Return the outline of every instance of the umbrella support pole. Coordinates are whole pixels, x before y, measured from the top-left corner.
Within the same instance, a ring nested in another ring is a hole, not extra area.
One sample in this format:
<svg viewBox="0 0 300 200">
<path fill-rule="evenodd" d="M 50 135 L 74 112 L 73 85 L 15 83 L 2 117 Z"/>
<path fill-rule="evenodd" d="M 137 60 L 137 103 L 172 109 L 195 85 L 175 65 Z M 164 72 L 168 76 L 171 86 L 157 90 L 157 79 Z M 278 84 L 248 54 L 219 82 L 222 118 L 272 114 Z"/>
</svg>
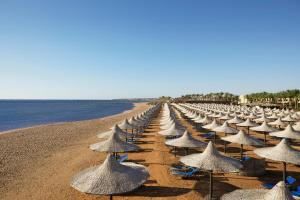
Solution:
<svg viewBox="0 0 300 200">
<path fill-rule="evenodd" d="M 214 145 L 216 142 L 216 132 L 214 132 L 214 136 L 213 141 Z"/>
<path fill-rule="evenodd" d="M 224 142 L 224 152 L 226 155 L 227 149 L 226 145 L 227 146 L 226 141 L 224 141 Z"/>
<path fill-rule="evenodd" d="M 248 135 L 250 135 L 250 127 L 248 125 Z"/>
<path fill-rule="evenodd" d="M 213 194 L 213 176 L 212 171 L 209 171 L 210 184 L 209 187 L 210 187 L 209 190 L 209 199 L 212 200 Z"/>
<path fill-rule="evenodd" d="M 285 183 L 286 177 L 286 162 L 283 162 L 283 180 Z"/>
<path fill-rule="evenodd" d="M 242 162 L 243 159 L 243 144 L 241 144 L 241 149 L 240 156 Z"/>
<path fill-rule="evenodd" d="M 113 198 L 113 196 L 111 195 L 109 195 L 109 199 L 112 200 Z"/>
<path fill-rule="evenodd" d="M 265 132 L 264 133 L 264 144 L 266 144 L 267 140 L 267 136 Z"/>
</svg>

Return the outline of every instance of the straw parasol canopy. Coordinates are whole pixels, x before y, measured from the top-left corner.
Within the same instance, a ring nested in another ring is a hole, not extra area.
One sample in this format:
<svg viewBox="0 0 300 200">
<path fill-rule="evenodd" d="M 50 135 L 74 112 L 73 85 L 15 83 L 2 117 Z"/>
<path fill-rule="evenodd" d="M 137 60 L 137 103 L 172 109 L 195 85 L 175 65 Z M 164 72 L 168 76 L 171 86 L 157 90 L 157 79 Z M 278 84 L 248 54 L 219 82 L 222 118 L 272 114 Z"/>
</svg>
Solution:
<svg viewBox="0 0 300 200">
<path fill-rule="evenodd" d="M 286 126 L 286 123 L 282 121 L 280 117 L 278 119 L 272 122 L 270 122 L 267 124 L 274 126 L 278 126 L 279 128 L 282 127 Z"/>
<path fill-rule="evenodd" d="M 257 122 L 257 123 L 270 122 L 271 120 L 267 118 L 266 117 L 264 114 L 259 118 L 253 120 Z"/>
<path fill-rule="evenodd" d="M 254 153 L 261 157 L 263 157 L 272 160 L 283 162 L 283 179 L 285 182 L 286 172 L 286 163 L 290 163 L 298 165 L 300 165 L 300 151 L 294 149 L 289 145 L 287 140 L 286 139 L 282 139 L 281 142 L 274 147 L 268 147 L 256 149 L 255 148 Z"/>
<path fill-rule="evenodd" d="M 264 134 L 264 142 L 266 143 L 267 140 L 266 135 L 266 134 L 277 130 L 272 127 L 268 125 L 266 121 L 265 121 L 259 126 L 250 128 L 250 130 L 257 131 L 255 132 L 260 132 Z"/>
<path fill-rule="evenodd" d="M 205 117 L 194 122 L 197 123 L 203 124 L 207 124 L 211 123 L 211 121 L 208 117 L 207 114 Z"/>
<path fill-rule="evenodd" d="M 213 145 L 211 141 L 210 141 L 207 146 L 203 153 L 192 154 L 187 156 L 181 157 L 180 161 L 186 165 L 198 168 L 204 170 L 208 170 L 210 174 L 210 199 L 212 198 L 213 180 L 212 173 L 215 172 L 236 172 L 243 167 L 239 160 L 234 159 L 229 157 L 227 157 L 218 152 L 218 151 Z"/>
<path fill-rule="evenodd" d="M 237 129 L 232 128 L 229 126 L 227 121 L 226 121 L 223 123 L 224 124 L 213 129 L 212 130 L 216 132 L 220 132 L 225 133 L 225 135 L 233 133 L 237 133 Z"/>
<path fill-rule="evenodd" d="M 136 127 L 128 122 L 128 119 L 126 119 L 122 121 L 119 125 L 120 128 L 123 129 L 127 130 L 128 129 L 135 129 Z"/>
<path fill-rule="evenodd" d="M 129 143 L 126 142 L 121 140 L 117 132 L 112 132 L 112 134 L 107 140 L 97 143 L 90 145 L 90 149 L 100 152 L 106 152 L 115 153 L 122 152 L 135 151 L 140 149 L 137 145 Z"/>
<path fill-rule="evenodd" d="M 279 181 L 271 190 L 263 189 L 247 189 L 243 190 L 239 189 L 232 192 L 226 194 L 221 197 L 221 200 L 294 200 L 289 190 L 283 181 Z"/>
<path fill-rule="evenodd" d="M 178 138 L 174 139 L 167 140 L 165 143 L 167 145 L 176 147 L 187 148 L 205 148 L 207 145 L 207 143 L 203 142 L 192 137 L 192 135 L 186 130 L 182 136 Z"/>
<path fill-rule="evenodd" d="M 244 131 L 240 130 L 236 135 L 231 135 L 223 137 L 220 139 L 233 143 L 240 144 L 241 146 L 241 161 L 243 157 L 243 145 L 252 146 L 262 146 L 264 145 L 263 142 L 258 139 L 257 139 L 246 134 Z"/>
<path fill-rule="evenodd" d="M 223 120 L 229 120 L 233 117 L 229 117 L 231 116 L 227 113 L 226 115 L 218 119 Z"/>
<path fill-rule="evenodd" d="M 295 122 L 296 120 L 295 119 L 290 116 L 292 115 L 287 115 L 286 117 L 282 118 L 282 121 L 285 121 L 290 123 L 291 122 Z"/>
<path fill-rule="evenodd" d="M 112 155 L 108 155 L 105 161 L 101 165 L 88 168 L 80 172 L 73 177 L 70 184 L 72 187 L 81 192 L 92 194 L 105 195 L 110 195 L 126 193 L 136 189 L 144 183 L 148 179 L 149 175 L 147 168 L 142 165 L 137 164 L 128 162 L 124 163 L 118 163 Z"/>
<path fill-rule="evenodd" d="M 111 129 L 112 130 L 110 130 L 106 132 L 102 132 L 97 134 L 97 137 L 101 139 L 106 139 L 110 137 L 114 132 L 117 132 L 121 138 L 126 138 L 127 141 L 127 135 L 129 134 L 121 129 L 120 128 L 116 123 Z"/>
<path fill-rule="evenodd" d="M 202 126 L 203 128 L 211 130 L 219 126 L 219 125 L 216 120 L 215 118 L 211 123 L 206 125 Z"/>
<path fill-rule="evenodd" d="M 276 113 L 272 113 L 272 115 L 266 118 L 270 119 L 275 120 L 279 118 Z"/>
<path fill-rule="evenodd" d="M 223 125 L 220 126 L 213 129 L 213 131 L 217 132 L 221 132 L 225 134 L 225 136 L 228 134 L 237 133 L 237 129 L 236 129 L 229 127 L 228 123 L 227 122 L 226 120 L 223 124 Z M 226 141 L 224 141 L 224 153 L 226 153 Z"/>
<path fill-rule="evenodd" d="M 249 116 L 247 116 L 247 119 L 256 119 L 258 117 L 253 113 L 251 112 Z"/>
<path fill-rule="evenodd" d="M 271 137 L 272 136 L 283 138 L 296 139 L 300 139 L 300 131 L 295 131 L 293 127 L 289 124 L 285 129 L 281 131 L 275 132 L 270 133 Z"/>
<path fill-rule="evenodd" d="M 177 124 L 179 123 L 176 123 L 174 119 L 173 118 L 170 122 L 160 126 L 160 129 L 165 130 L 169 129 L 172 125 Z"/>
<path fill-rule="evenodd" d="M 300 131 L 300 122 L 298 122 L 293 126 L 294 130 L 299 131 Z"/>
<path fill-rule="evenodd" d="M 228 123 L 233 124 L 238 124 L 243 122 L 243 120 L 237 116 L 234 117 L 234 118 L 227 121 Z"/>
<path fill-rule="evenodd" d="M 248 118 L 249 119 L 245 119 L 247 120 L 241 123 L 235 125 L 238 125 L 236 126 L 243 127 L 247 127 L 248 131 L 248 135 L 249 133 L 249 128 L 252 127 L 259 126 L 257 124 L 253 122 Z"/>
<path fill-rule="evenodd" d="M 172 125 L 169 129 L 160 131 L 158 133 L 165 136 L 181 136 L 184 132 L 183 126 L 182 128 L 181 126 L 174 124 L 172 124 Z"/>
</svg>

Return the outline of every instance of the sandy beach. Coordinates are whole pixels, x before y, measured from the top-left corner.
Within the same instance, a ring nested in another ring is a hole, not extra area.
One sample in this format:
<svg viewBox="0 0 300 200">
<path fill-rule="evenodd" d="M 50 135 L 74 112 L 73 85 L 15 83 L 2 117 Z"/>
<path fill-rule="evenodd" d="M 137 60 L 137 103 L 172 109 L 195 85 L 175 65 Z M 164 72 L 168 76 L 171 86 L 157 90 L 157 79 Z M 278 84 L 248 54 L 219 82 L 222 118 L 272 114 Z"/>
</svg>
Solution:
<svg viewBox="0 0 300 200">
<path fill-rule="evenodd" d="M 94 135 L 98 131 L 105 131 L 115 123 L 125 118 L 140 112 L 148 107 L 146 104 L 137 104 L 134 109 L 125 113 L 101 119 L 36 127 L 31 129 L 19 130 L 8 134 L 0 135 L 1 156 L 0 171 L 1 175 L 0 186 L 1 199 L 83 199 L 87 200 L 98 199 L 110 199 L 106 196 L 99 196 L 80 193 L 69 186 L 69 182 L 72 176 L 79 171 L 90 166 L 101 164 L 106 157 L 106 153 L 97 153 L 90 150 L 87 146 L 100 140 Z M 209 178 L 206 173 L 202 172 L 197 176 L 187 179 L 172 175 L 169 170 L 169 166 L 179 163 L 179 156 L 175 157 L 164 144 L 165 138 L 156 133 L 159 131 L 159 124 L 161 113 L 155 117 L 137 144 L 142 148 L 141 152 L 129 153 L 129 161 L 142 164 L 148 167 L 150 174 L 150 179 L 141 187 L 131 193 L 113 197 L 117 199 L 201 199 L 208 194 L 208 184 Z M 230 192 L 238 188 L 259 188 L 261 183 L 266 182 L 278 182 L 281 178 L 281 163 L 270 162 L 267 166 L 268 173 L 262 177 L 247 177 L 234 174 L 216 174 L 214 180 L 214 190 L 216 195 L 220 196 L 225 193 Z M 288 164 L 288 174 L 298 179 L 297 185 L 300 179 L 299 170 L 296 166 Z M 199 132 L 184 119 L 180 120 L 196 138 L 200 139 Z M 229 145 L 228 150 L 230 156 L 239 157 L 239 150 L 237 145 Z M 257 158 L 253 153 L 248 151 L 254 148 L 246 146 L 246 154 Z M 217 141 L 219 151 L 223 148 L 221 141 Z M 260 138 L 264 138 L 262 135 L 251 133 Z M 184 155 L 183 151 L 179 151 L 179 155 Z M 200 151 L 192 150 L 191 153 Z"/>
<path fill-rule="evenodd" d="M 109 129 L 113 124 L 133 115 L 141 112 L 149 106 L 145 103 L 137 103 L 133 109 L 119 114 L 99 119 L 55 124 L 38 126 L 31 128 L 20 129 L 0 134 L 0 199 L 85 199 L 85 196 L 70 188 L 68 183 L 72 175 L 77 171 L 81 169 L 101 162 L 105 155 L 94 153 L 88 148 L 89 144 L 99 141 L 95 135 L 97 131 L 104 131 Z"/>
</svg>

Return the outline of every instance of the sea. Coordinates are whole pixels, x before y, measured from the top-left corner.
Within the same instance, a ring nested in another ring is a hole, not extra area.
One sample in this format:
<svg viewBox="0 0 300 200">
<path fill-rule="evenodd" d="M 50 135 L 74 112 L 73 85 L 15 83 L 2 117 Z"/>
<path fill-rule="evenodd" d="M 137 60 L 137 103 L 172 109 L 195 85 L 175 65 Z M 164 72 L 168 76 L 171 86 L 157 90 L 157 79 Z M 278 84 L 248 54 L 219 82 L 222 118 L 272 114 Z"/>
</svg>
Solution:
<svg viewBox="0 0 300 200">
<path fill-rule="evenodd" d="M 69 122 L 74 121 L 94 119 L 108 116 L 120 113 L 133 108 L 133 102 L 128 100 L 0 100 L 0 132 L 9 130 L 22 128 L 45 124 L 48 124 L 60 122 Z"/>
</svg>

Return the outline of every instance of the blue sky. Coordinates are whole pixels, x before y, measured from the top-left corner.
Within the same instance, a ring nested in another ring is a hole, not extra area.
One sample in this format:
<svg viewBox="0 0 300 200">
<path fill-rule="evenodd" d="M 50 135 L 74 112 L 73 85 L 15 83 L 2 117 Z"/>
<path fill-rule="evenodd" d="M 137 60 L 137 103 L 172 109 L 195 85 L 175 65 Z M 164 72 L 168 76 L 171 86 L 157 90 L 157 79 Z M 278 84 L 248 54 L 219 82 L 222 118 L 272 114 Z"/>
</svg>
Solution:
<svg viewBox="0 0 300 200">
<path fill-rule="evenodd" d="M 300 87 L 300 1 L 254 0 L 250 1 L 230 0 L 211 1 L 141 0 L 93 0 L 83 1 L 70 0 L 28 1 L 0 0 L 0 98 L 85 99 L 100 99 L 142 97 L 155 97 L 163 95 L 178 96 L 189 93 L 201 93 L 223 91 L 238 94 L 261 91 L 276 91 Z"/>
</svg>

